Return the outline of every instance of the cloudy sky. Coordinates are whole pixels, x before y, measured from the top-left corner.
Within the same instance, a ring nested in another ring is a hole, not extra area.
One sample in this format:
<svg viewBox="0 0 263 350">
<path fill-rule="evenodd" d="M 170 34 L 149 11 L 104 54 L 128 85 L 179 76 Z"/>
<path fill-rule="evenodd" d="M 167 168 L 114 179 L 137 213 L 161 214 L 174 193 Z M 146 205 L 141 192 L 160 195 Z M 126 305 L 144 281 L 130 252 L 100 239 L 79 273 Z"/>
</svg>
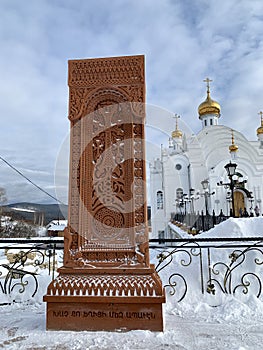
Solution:
<svg viewBox="0 0 263 350">
<path fill-rule="evenodd" d="M 196 133 L 202 128 L 198 118 L 197 107 L 206 97 L 204 78 L 209 77 L 213 80 L 211 87 L 211 96 L 221 104 L 222 114 L 220 122 L 241 132 L 250 140 L 256 140 L 256 129 L 260 123 L 259 112 L 263 107 L 263 0 L 257 0 L 88 0 L 0 0 L 0 98 L 1 120 L 0 156 L 6 160 L 34 182 L 54 195 L 54 176 L 56 160 L 69 129 L 67 117 L 68 98 L 67 77 L 67 59 L 111 56 L 144 54 L 146 58 L 147 103 L 181 115 L 186 124 Z M 20 201 L 51 203 L 53 200 L 35 188 L 0 160 L 0 187 L 5 187 L 9 203 Z M 165 123 L 173 129 L 174 121 L 166 120 Z M 150 115 L 146 122 L 151 126 Z"/>
</svg>

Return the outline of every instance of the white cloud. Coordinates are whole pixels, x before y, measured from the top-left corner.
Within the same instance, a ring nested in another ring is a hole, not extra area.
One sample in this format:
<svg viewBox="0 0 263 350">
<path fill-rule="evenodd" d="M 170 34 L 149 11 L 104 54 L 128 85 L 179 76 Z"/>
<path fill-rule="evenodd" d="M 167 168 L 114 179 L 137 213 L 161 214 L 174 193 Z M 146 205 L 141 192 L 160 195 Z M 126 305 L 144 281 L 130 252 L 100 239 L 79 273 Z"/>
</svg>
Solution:
<svg viewBox="0 0 263 350">
<path fill-rule="evenodd" d="M 181 115 L 182 119 L 197 133 L 201 127 L 197 112 L 198 105 L 205 99 L 205 86 L 202 81 L 207 75 L 213 79 L 211 90 L 212 97 L 222 104 L 222 123 L 237 129 L 250 139 L 256 139 L 255 132 L 261 121 L 257 113 L 262 107 L 263 85 L 262 81 L 263 31 L 263 2 L 259 0 L 250 1 L 242 0 L 199 0 L 129 1 L 113 0 L 73 1 L 47 0 L 22 2 L 18 0 L 2 0 L 0 4 L 1 21 L 0 26 L 0 70 L 1 82 L 0 87 L 1 133 L 0 142 L 1 156 L 6 157 L 16 165 L 34 171 L 54 172 L 56 158 L 63 140 L 69 129 L 67 118 L 68 95 L 67 82 L 67 60 L 71 58 L 79 58 L 139 54 L 146 54 L 147 102 Z M 18 186 L 12 195 L 27 198 L 29 192 Z M 173 121 L 166 119 L 165 131 L 173 128 Z M 43 200 L 42 193 L 34 192 L 35 197 L 31 201 Z M 52 186 L 54 181 L 50 178 L 44 180 L 43 185 Z M 1 186 L 8 183 L 7 179 L 1 176 Z M 34 181 L 42 181 L 41 176 Z"/>
</svg>

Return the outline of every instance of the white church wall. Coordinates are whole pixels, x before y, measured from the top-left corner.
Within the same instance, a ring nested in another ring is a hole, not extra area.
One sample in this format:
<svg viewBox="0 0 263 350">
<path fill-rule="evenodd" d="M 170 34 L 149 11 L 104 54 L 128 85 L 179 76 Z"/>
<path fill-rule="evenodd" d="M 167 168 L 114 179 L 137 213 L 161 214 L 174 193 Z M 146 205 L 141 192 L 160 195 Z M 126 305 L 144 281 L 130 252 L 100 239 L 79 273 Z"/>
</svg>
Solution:
<svg viewBox="0 0 263 350">
<path fill-rule="evenodd" d="M 230 160 L 238 165 L 237 169 L 244 177 L 239 180 L 248 179 L 244 189 L 235 189 L 244 195 L 244 202 L 247 207 L 251 207 L 252 200 L 249 191 L 253 196 L 253 207 L 257 204 L 263 213 L 263 148 L 260 148 L 260 141 L 248 141 L 244 135 L 237 131 L 222 125 L 218 125 L 220 114 L 220 105 L 215 101 L 210 106 L 209 84 L 210 80 L 207 79 L 207 99 L 198 108 L 200 118 L 203 124 L 203 128 L 197 135 L 191 133 L 183 133 L 183 139 L 170 139 L 170 147 L 176 140 L 181 147 L 163 149 L 163 167 L 161 175 L 163 175 L 163 180 L 158 182 L 154 180 L 151 181 L 155 195 L 161 183 L 164 194 L 164 211 L 156 213 L 155 223 L 157 231 L 167 226 L 172 212 L 179 212 L 179 206 L 176 207 L 176 190 L 180 188 L 185 197 L 189 199 L 191 189 L 195 190 L 191 206 L 187 202 L 187 213 L 193 208 L 194 203 L 195 212 L 205 211 L 205 197 L 201 182 L 207 178 L 209 182 L 208 195 L 208 210 L 211 215 L 214 209 L 216 215 L 220 215 L 221 209 L 225 215 L 229 215 L 231 198 L 229 186 L 219 186 L 217 185 L 220 180 L 227 184 L 230 181 L 225 170 L 225 166 Z M 229 145 L 238 146 L 238 150 L 230 154 L 229 149 Z M 204 114 L 205 108 L 210 111 L 212 107 L 216 114 Z M 169 136 L 167 139 L 167 147 L 169 144 Z M 152 172 L 150 177 L 156 177 Z M 184 206 L 182 210 L 184 213 Z"/>
</svg>

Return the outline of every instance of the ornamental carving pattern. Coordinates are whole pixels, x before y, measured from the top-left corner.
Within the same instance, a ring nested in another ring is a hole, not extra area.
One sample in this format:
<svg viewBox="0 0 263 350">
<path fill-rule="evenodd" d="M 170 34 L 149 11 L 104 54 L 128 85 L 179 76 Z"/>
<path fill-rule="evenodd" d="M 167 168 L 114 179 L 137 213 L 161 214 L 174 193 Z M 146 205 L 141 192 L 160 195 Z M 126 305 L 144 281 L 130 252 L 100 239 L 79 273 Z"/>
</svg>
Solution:
<svg viewBox="0 0 263 350">
<path fill-rule="evenodd" d="M 69 224 L 66 236 L 66 252 L 64 262 L 66 266 L 105 266 L 108 262 L 111 266 L 136 265 L 148 266 L 148 240 L 145 188 L 144 119 L 145 115 L 144 104 L 145 87 L 144 82 L 144 56 L 132 56 L 105 59 L 77 60 L 69 61 L 69 118 L 71 122 L 71 160 L 69 200 L 70 205 L 69 214 Z"/>
<path fill-rule="evenodd" d="M 59 276 L 56 280 L 52 281 L 48 288 L 48 294 L 56 296 L 75 296 L 77 291 L 78 295 L 89 296 L 138 296 L 142 297 L 143 296 L 147 297 L 152 296 L 162 296 L 162 290 L 159 277 L 155 272 L 155 275 L 141 275 L 137 274 L 129 275 L 95 275 L 97 274 L 81 276 L 72 274 Z"/>
<path fill-rule="evenodd" d="M 96 59 L 78 60 L 73 60 L 69 61 L 69 76 L 68 83 L 70 87 L 104 86 L 108 84 L 111 85 L 131 85 L 144 84 L 144 64 L 142 56 L 128 56 L 123 57 L 117 57 Z"/>
</svg>

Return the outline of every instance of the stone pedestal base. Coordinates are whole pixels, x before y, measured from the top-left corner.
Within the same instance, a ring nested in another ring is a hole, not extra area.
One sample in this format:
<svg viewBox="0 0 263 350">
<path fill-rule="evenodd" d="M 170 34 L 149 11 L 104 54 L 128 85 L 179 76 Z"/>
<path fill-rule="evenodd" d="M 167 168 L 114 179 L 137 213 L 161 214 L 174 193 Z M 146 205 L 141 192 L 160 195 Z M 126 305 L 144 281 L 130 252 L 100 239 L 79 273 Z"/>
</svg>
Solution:
<svg viewBox="0 0 263 350">
<path fill-rule="evenodd" d="M 74 269 L 74 274 L 70 270 L 63 268 L 59 276 L 49 285 L 47 294 L 43 297 L 47 304 L 47 330 L 100 331 L 112 331 L 119 330 L 124 331 L 140 329 L 140 330 L 163 331 L 162 303 L 166 302 L 159 277 L 152 268 L 144 269 L 125 269 L 125 275 L 115 268 L 111 274 L 104 270 L 88 273 Z"/>
<path fill-rule="evenodd" d="M 152 300 L 145 300 L 145 302 L 138 303 L 134 300 L 120 300 L 108 298 L 108 303 L 105 299 L 105 303 L 85 301 L 82 297 L 76 297 L 74 302 L 62 300 L 59 302 L 51 302 L 47 300 L 47 330 L 95 331 L 114 331 L 118 330 L 124 331 L 140 329 L 140 330 L 163 331 L 162 307 L 162 303 L 152 303 Z"/>
</svg>

